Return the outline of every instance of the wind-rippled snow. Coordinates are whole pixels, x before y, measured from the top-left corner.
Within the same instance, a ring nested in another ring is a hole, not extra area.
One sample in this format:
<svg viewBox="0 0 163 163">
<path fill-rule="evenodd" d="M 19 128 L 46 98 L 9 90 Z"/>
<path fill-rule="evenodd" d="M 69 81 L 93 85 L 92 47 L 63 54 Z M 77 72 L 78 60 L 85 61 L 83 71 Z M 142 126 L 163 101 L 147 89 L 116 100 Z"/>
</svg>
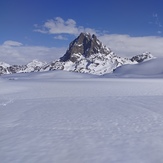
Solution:
<svg viewBox="0 0 163 163">
<path fill-rule="evenodd" d="M 55 72 L 45 73 L 22 74 L 5 76 L 0 79 L 0 85 L 1 89 L 0 94 L 0 159 L 2 163 L 53 163 L 89 163 L 91 162 L 98 163 L 162 163 L 163 157 L 163 108 L 163 79 L 116 79 L 98 78 L 94 76 L 85 75 L 66 72 L 54 71 Z"/>
</svg>

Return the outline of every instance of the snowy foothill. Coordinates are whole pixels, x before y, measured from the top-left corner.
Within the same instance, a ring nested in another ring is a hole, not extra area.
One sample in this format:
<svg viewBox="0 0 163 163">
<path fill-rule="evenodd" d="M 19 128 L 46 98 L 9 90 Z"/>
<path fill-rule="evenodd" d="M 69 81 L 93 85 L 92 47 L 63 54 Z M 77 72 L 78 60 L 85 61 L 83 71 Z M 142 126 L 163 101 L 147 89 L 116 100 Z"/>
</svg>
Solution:
<svg viewBox="0 0 163 163">
<path fill-rule="evenodd" d="M 163 78 L 163 58 L 160 57 L 160 58 L 151 59 L 151 60 L 137 64 L 131 65 L 125 65 L 117 68 L 114 72 L 114 74 L 118 76 L 119 77 L 138 77 L 143 78 L 147 77 L 154 78 Z"/>
<path fill-rule="evenodd" d="M 162 163 L 163 157 L 163 108 L 163 79 L 159 78 L 153 79 L 103 78 L 91 75 L 78 73 L 74 73 L 63 71 L 50 71 L 52 72 L 16 74 L 0 76 L 0 159 L 2 163 L 56 163 L 91 163 L 89 162 L 99 163 Z"/>
</svg>

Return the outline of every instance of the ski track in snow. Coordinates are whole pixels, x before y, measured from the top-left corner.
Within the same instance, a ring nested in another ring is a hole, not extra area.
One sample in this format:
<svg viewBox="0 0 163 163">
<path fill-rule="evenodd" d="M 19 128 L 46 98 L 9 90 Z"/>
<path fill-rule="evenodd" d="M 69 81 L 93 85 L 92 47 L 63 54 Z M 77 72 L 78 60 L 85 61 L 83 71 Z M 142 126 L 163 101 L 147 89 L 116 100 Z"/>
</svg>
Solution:
<svg viewBox="0 0 163 163">
<path fill-rule="evenodd" d="M 0 160 L 4 163 L 52 163 L 89 163 L 91 162 L 98 163 L 162 163 L 163 157 L 163 102 L 163 79 L 88 79 L 45 79 L 36 77 L 27 81 L 18 77 L 17 81 L 10 81 L 6 79 L 0 80 L 0 84 L 3 91 L 0 92 Z"/>
</svg>

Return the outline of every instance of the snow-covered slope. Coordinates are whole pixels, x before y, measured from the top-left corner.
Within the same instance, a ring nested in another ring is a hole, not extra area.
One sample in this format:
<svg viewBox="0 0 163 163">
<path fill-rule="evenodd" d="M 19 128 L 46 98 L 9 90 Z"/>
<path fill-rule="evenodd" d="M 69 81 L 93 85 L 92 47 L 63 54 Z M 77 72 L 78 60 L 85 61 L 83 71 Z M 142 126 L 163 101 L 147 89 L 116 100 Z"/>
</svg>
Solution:
<svg viewBox="0 0 163 163">
<path fill-rule="evenodd" d="M 41 68 L 42 70 L 42 66 L 43 67 L 48 64 L 45 62 L 41 62 L 37 60 L 33 60 L 33 61 L 27 64 L 25 69 L 24 72 L 35 72 L 40 71 Z"/>
<path fill-rule="evenodd" d="M 43 71 L 58 70 L 56 69 L 76 72 L 93 74 L 97 75 L 101 75 L 113 72 L 116 68 L 122 65 L 131 64 L 136 64 L 153 58 L 153 56 L 149 53 L 144 53 L 140 55 L 135 56 L 131 58 L 126 58 L 120 57 L 114 54 L 114 52 L 110 49 L 102 44 L 103 43 L 99 41 L 95 35 L 92 35 L 88 33 L 81 33 L 75 40 L 70 43 L 69 47 L 64 56 L 57 60 L 55 60 L 50 63 L 45 63 L 35 60 L 32 61 L 32 62 L 22 66 L 18 65 L 13 65 L 8 67 L 4 64 L 3 63 L 4 67 L 0 65 L 0 74 L 22 73 L 31 72 Z"/>
<path fill-rule="evenodd" d="M 116 76 L 133 77 L 163 77 L 163 58 L 155 58 L 157 59 L 153 59 L 149 61 L 144 62 L 139 64 L 133 65 L 125 65 L 118 68 L 114 71 L 114 73 Z"/>
<path fill-rule="evenodd" d="M 31 81 L 36 80 L 47 81 L 65 79 L 65 81 L 68 79 L 82 79 L 86 80 L 84 79 L 98 78 L 98 76 L 96 75 L 89 74 L 83 73 L 71 72 L 59 70 L 55 70 L 57 71 L 48 71 L 37 73 L 39 72 L 27 73 L 22 73 L 24 74 L 17 73 L 1 76 L 2 79 L 13 80 L 24 80 L 28 81 L 33 80 Z"/>
<path fill-rule="evenodd" d="M 133 64 L 138 63 L 137 61 L 125 58 L 119 57 L 113 53 L 110 49 L 105 46 L 99 41 L 95 35 L 91 35 L 87 33 L 81 33 L 74 41 L 70 43 L 69 48 L 63 57 L 62 57 L 57 61 L 55 61 L 50 64 L 48 68 L 50 70 L 60 69 L 68 71 L 72 71 L 84 73 L 88 73 L 93 74 L 100 75 L 111 72 L 118 67 L 125 64 Z"/>
<path fill-rule="evenodd" d="M 6 75 L 0 77 L 0 162 L 5 163 L 97 163 L 162 163 L 163 157 L 163 79 L 114 79 L 92 78 L 91 75 L 76 73 L 71 73 L 63 71 L 52 71 L 50 72 L 18 74 Z M 76 77 L 81 74 L 81 78 Z"/>
<path fill-rule="evenodd" d="M 33 60 L 33 61 L 29 63 L 26 65 L 10 65 L 6 63 L 0 62 L 0 75 L 2 74 L 6 74 L 21 73 L 34 72 L 41 71 L 42 68 L 46 65 L 48 64 L 45 62 L 41 62 L 37 60 Z"/>
</svg>

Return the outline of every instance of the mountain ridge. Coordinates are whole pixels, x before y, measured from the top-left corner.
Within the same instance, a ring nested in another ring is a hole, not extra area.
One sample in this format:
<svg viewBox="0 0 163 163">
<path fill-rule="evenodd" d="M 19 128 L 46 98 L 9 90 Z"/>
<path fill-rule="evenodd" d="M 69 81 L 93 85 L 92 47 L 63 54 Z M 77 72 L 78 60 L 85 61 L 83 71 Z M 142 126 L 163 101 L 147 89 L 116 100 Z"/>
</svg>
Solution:
<svg viewBox="0 0 163 163">
<path fill-rule="evenodd" d="M 6 63 L 2 62 L 0 62 L 0 75 L 5 74 L 20 73 L 37 72 L 46 71 L 57 70 L 57 69 L 61 70 L 72 71 L 76 72 L 93 74 L 97 75 L 101 75 L 113 72 L 115 69 L 123 65 L 130 64 L 137 64 L 144 61 L 154 58 L 151 53 L 147 52 L 139 55 L 134 56 L 131 58 L 126 58 L 117 56 L 112 50 L 104 45 L 103 44 L 94 34 L 92 35 L 89 33 L 81 33 L 80 35 L 69 44 L 69 47 L 64 55 L 57 60 L 55 60 L 49 63 L 43 62 L 37 60 L 33 60 L 33 61 L 25 65 L 10 65 Z"/>
</svg>

